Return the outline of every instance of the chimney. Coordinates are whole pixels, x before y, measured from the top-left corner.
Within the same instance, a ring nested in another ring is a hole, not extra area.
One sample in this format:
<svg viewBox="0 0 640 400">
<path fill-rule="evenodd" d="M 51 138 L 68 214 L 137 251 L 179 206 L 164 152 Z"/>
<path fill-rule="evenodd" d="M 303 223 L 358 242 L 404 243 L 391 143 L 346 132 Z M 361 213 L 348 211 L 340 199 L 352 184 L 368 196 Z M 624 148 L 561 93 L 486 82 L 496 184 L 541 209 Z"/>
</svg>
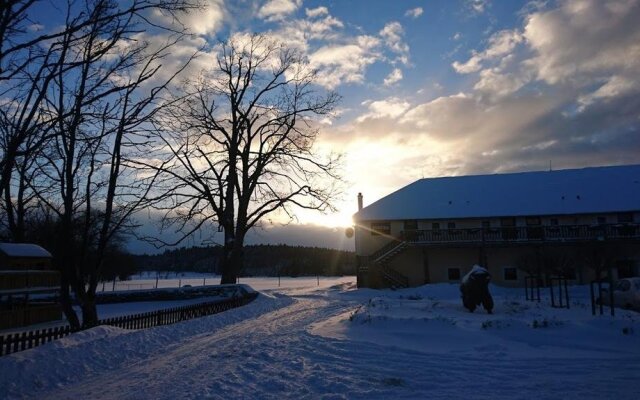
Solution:
<svg viewBox="0 0 640 400">
<path fill-rule="evenodd" d="M 362 193 L 358 193 L 357 199 L 358 203 L 358 211 L 362 210 L 363 206 L 363 198 Z"/>
</svg>

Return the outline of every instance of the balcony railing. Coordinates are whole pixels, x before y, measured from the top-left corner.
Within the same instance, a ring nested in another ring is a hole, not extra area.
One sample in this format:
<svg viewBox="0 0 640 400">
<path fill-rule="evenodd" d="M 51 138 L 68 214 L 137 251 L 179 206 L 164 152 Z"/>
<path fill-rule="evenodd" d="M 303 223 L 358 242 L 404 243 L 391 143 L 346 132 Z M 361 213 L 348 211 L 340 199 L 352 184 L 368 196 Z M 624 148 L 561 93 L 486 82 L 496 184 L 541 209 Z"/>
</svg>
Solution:
<svg viewBox="0 0 640 400">
<path fill-rule="evenodd" d="M 585 225 L 537 226 L 515 227 L 485 228 L 450 229 L 426 230 L 409 230 L 401 232 L 401 239 L 413 243 L 428 244 L 451 243 L 516 243 L 539 242 L 569 242 L 640 239 L 640 224 L 629 223 L 627 224 Z"/>
</svg>

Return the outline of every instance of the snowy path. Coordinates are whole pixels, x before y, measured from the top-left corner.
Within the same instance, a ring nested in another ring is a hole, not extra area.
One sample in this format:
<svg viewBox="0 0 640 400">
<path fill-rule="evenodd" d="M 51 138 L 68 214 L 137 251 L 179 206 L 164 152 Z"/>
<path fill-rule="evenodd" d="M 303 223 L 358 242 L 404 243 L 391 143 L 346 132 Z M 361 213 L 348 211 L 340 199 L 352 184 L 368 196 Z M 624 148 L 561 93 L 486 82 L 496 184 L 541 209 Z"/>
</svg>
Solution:
<svg viewBox="0 0 640 400">
<path fill-rule="evenodd" d="M 119 368 L 92 375 L 76 383 L 43 394 L 38 392 L 38 398 L 65 399 L 89 398 L 94 399 L 166 399 L 183 398 L 190 399 L 213 398 L 229 399 L 256 398 L 414 398 L 447 399 L 455 398 L 570 399 L 636 398 L 639 388 L 640 359 L 625 359 L 622 363 L 617 359 L 505 359 L 494 358 L 491 349 L 474 357 L 419 353 L 372 343 L 331 339 L 310 334 L 310 324 L 353 309 L 359 302 L 342 297 L 292 293 L 295 303 L 224 327 L 212 333 L 200 335 L 151 355 L 147 355 Z"/>
</svg>

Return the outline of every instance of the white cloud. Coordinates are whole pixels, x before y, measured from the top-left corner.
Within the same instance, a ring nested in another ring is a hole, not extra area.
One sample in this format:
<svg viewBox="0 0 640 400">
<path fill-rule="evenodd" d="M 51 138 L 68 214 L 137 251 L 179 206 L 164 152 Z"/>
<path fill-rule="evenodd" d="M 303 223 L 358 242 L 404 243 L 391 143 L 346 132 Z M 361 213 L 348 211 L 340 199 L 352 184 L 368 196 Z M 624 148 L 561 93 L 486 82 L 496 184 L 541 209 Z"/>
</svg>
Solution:
<svg viewBox="0 0 640 400">
<path fill-rule="evenodd" d="M 389 86 L 394 84 L 398 82 L 403 79 L 403 74 L 401 70 L 399 68 L 395 68 L 384 80 L 384 84 L 385 86 Z"/>
<path fill-rule="evenodd" d="M 204 2 L 205 9 L 187 14 L 184 20 L 185 25 L 191 29 L 193 33 L 200 35 L 210 34 L 214 33 L 220 29 L 224 21 L 225 14 L 224 5 L 224 0 L 208 0 Z"/>
<path fill-rule="evenodd" d="M 490 69 L 485 69 L 480 72 L 480 80 L 474 85 L 474 89 L 482 94 L 486 94 L 491 98 L 501 97 L 509 95 L 515 92 L 524 86 L 530 79 L 526 74 L 519 72 L 515 73 L 511 72 L 507 73 L 498 68 L 488 68 Z"/>
<path fill-rule="evenodd" d="M 457 61 L 451 64 L 455 71 L 462 74 L 466 74 L 479 71 L 482 67 L 482 62 L 490 60 L 494 60 L 499 57 L 507 55 L 514 50 L 516 46 L 523 42 L 524 38 L 522 34 L 516 30 L 503 30 L 494 34 L 489 38 L 487 48 L 481 52 L 474 52 L 470 58 L 466 62 L 462 63 Z"/>
<path fill-rule="evenodd" d="M 490 5 L 490 0 L 467 0 L 466 2 L 466 6 L 472 13 L 477 14 L 481 14 L 485 12 L 488 8 Z"/>
<path fill-rule="evenodd" d="M 640 85 L 637 80 L 630 79 L 626 77 L 618 76 L 612 76 L 609 80 L 593 92 L 580 96 L 577 101 L 580 104 L 579 111 L 583 111 L 590 105 L 599 100 L 605 100 L 635 92 L 640 90 Z"/>
<path fill-rule="evenodd" d="M 265 19 L 269 21 L 276 21 L 284 19 L 288 15 L 296 11 L 302 4 L 302 0 L 269 0 L 260 8 L 258 12 L 258 16 Z"/>
<path fill-rule="evenodd" d="M 305 11 L 308 18 L 313 18 L 329 14 L 327 7 L 322 6 L 312 9 L 308 9 L 308 7 Z"/>
<path fill-rule="evenodd" d="M 516 30 L 502 30 L 492 35 L 489 40 L 489 45 L 484 54 L 484 58 L 495 58 L 509 53 L 519 44 L 523 42 L 523 35 Z"/>
<path fill-rule="evenodd" d="M 278 28 L 268 34 L 289 47 L 295 48 L 308 58 L 311 67 L 318 71 L 317 83 L 331 89 L 346 83 L 363 83 L 366 72 L 370 65 L 382 61 L 394 65 L 398 62 L 407 63 L 409 49 L 403 40 L 404 31 L 401 25 L 396 22 L 388 24 L 379 32 L 379 36 L 366 35 L 350 36 L 344 29 L 344 23 L 339 19 L 331 15 L 327 6 L 310 9 L 306 9 L 306 18 L 290 18 L 278 22 Z M 402 73 L 399 69 L 388 76 L 385 81 L 388 85 L 402 79 Z"/>
<path fill-rule="evenodd" d="M 413 18 L 417 18 L 423 14 L 423 8 L 421 7 L 415 7 L 417 8 L 410 9 L 405 12 L 405 16 L 411 17 Z"/>
<path fill-rule="evenodd" d="M 381 58 L 381 56 L 376 50 L 380 43 L 378 38 L 370 36 L 363 35 L 357 37 L 349 43 L 345 44 L 333 44 L 324 46 L 309 55 L 309 59 L 311 66 L 318 69 L 318 83 L 329 88 L 334 88 L 339 85 L 345 83 L 358 83 L 363 81 L 365 71 L 368 66 Z"/>
<path fill-rule="evenodd" d="M 367 105 L 368 111 L 357 118 L 357 122 L 362 122 L 368 119 L 375 119 L 386 118 L 395 119 L 399 117 L 403 114 L 410 108 L 410 104 L 405 100 L 396 97 L 393 97 L 382 100 L 364 102 L 363 105 Z"/>
<path fill-rule="evenodd" d="M 382 187 L 388 192 L 423 176 L 487 173 L 547 169 L 551 159 L 554 169 L 613 164 L 637 163 L 640 152 L 640 39 L 640 0 L 603 1 L 597 0 L 568 0 L 529 8 L 522 17 L 522 26 L 495 33 L 465 61 L 453 64 L 459 72 L 473 73 L 477 81 L 463 93 L 443 96 L 416 104 L 407 98 L 397 97 L 365 102 L 361 114 L 350 121 L 323 129 L 323 139 L 333 148 L 347 151 L 347 166 L 353 180 L 368 190 L 377 190 Z M 380 161 L 371 164 L 372 157 Z"/>
<path fill-rule="evenodd" d="M 499 31 L 490 37 L 484 50 L 475 50 L 467 61 L 451 63 L 454 70 L 460 74 L 479 73 L 479 79 L 474 88 L 478 92 L 492 97 L 510 95 L 531 82 L 542 82 L 550 86 L 563 85 L 564 89 L 573 92 L 578 112 L 596 102 L 640 91 L 640 85 L 635 84 L 640 73 L 640 25 L 636 23 L 640 18 L 640 0 L 629 0 L 614 2 L 595 0 L 567 0 L 552 8 L 541 6 L 527 8 L 529 14 L 523 16 L 524 28 Z"/>
<path fill-rule="evenodd" d="M 149 17 L 153 22 L 163 26 L 179 30 L 186 28 L 193 34 L 201 36 L 214 34 L 222 28 L 227 12 L 224 5 L 224 0 L 202 0 L 198 3 L 203 7 L 196 9 L 191 9 L 174 16 L 168 13 L 164 13 L 157 9 L 154 9 Z"/>
<path fill-rule="evenodd" d="M 640 1 L 634 0 L 611 2 L 596 0 L 568 0 L 557 8 L 532 14 L 527 19 L 524 35 L 534 55 L 527 63 L 537 71 L 538 79 L 553 84 L 570 81 L 574 84 L 582 84 L 589 85 L 594 78 L 616 75 L 626 75 L 630 79 L 637 79 L 640 68 Z"/>
<path fill-rule="evenodd" d="M 404 30 L 402 26 L 399 22 L 394 21 L 386 24 L 382 30 L 379 33 L 383 39 L 388 48 L 399 56 L 397 60 L 404 64 L 408 63 L 409 46 L 404 41 Z"/>
<path fill-rule="evenodd" d="M 30 31 L 35 32 L 39 32 L 43 30 L 44 30 L 45 26 L 41 24 L 35 23 L 32 24 L 27 26 L 27 29 Z"/>
<path fill-rule="evenodd" d="M 474 54 L 470 59 L 463 63 L 456 61 L 452 63 L 452 67 L 453 67 L 455 71 L 461 74 L 466 74 L 479 71 L 481 68 L 482 57 L 478 54 Z"/>
</svg>

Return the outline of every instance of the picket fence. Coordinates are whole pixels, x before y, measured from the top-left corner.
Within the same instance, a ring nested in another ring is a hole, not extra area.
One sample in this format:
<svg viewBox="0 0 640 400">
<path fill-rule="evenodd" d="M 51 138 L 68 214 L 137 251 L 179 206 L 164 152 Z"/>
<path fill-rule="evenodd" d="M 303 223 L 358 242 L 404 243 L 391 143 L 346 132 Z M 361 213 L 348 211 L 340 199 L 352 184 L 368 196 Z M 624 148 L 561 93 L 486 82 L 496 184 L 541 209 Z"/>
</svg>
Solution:
<svg viewBox="0 0 640 400">
<path fill-rule="evenodd" d="M 103 319 L 99 321 L 97 325 L 107 325 L 127 329 L 143 329 L 157 326 L 166 325 L 214 314 L 245 305 L 255 299 L 258 293 L 251 293 L 240 297 L 236 297 L 223 300 L 185 306 L 125 316 Z M 62 326 L 4 335 L 0 335 L 0 356 L 33 348 L 38 346 L 69 335 L 75 332 L 87 329 L 89 327 L 83 327 L 78 330 L 72 330 L 69 325 Z"/>
</svg>

